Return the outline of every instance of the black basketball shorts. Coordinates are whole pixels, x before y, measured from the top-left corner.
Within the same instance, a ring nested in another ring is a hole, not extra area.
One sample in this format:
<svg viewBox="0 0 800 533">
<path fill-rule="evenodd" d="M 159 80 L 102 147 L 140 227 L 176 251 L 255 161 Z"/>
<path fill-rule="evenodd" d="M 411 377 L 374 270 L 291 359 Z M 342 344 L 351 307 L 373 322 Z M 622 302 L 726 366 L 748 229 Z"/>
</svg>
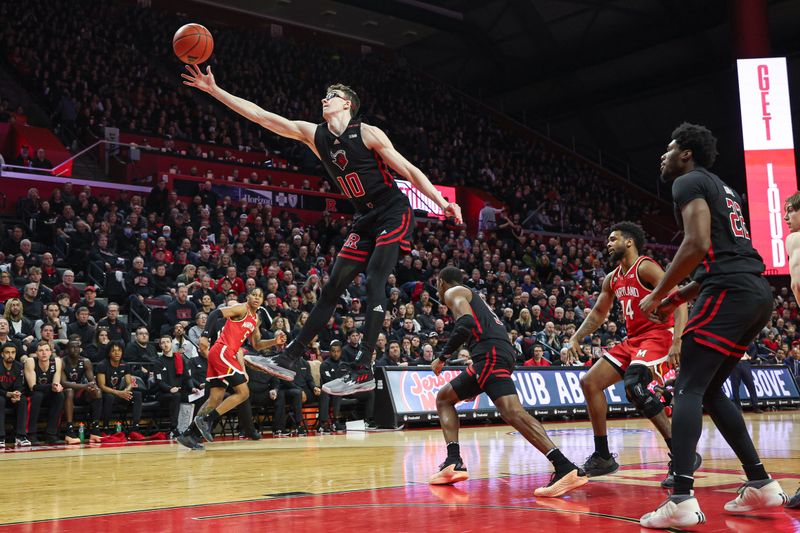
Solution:
<svg viewBox="0 0 800 533">
<path fill-rule="evenodd" d="M 499 351 L 496 347 L 486 352 L 473 353 L 473 363 L 450 383 L 459 399 L 463 401 L 476 396 L 484 391 L 492 401 L 504 396 L 517 394 L 516 388 L 511 378 L 511 374 L 515 365 L 515 354 L 501 348 Z"/>
<path fill-rule="evenodd" d="M 410 251 L 413 232 L 415 225 L 415 217 L 405 197 L 393 201 L 388 205 L 377 206 L 366 214 L 357 217 L 353 223 L 348 236 L 339 252 L 338 257 L 362 262 L 366 262 L 374 249 L 383 246 L 397 246 L 404 251 Z"/>
<path fill-rule="evenodd" d="M 691 336 L 696 343 L 732 357 L 740 358 L 768 321 L 773 309 L 773 300 L 771 290 L 768 283 L 763 277 L 751 274 L 727 274 L 714 276 L 703 281 L 700 293 L 692 308 L 683 337 Z"/>
</svg>

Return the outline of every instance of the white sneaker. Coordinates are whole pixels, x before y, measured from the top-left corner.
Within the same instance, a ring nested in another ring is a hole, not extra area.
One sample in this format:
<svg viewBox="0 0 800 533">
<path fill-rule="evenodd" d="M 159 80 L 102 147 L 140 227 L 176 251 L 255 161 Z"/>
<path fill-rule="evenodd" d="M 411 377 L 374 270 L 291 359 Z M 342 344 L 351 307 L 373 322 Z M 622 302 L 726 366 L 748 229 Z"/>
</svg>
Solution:
<svg viewBox="0 0 800 533">
<path fill-rule="evenodd" d="M 654 511 L 643 515 L 640 519 L 640 525 L 647 528 L 660 529 L 674 527 L 685 528 L 694 526 L 705 523 L 706 519 L 704 513 L 701 511 L 698 502 L 691 492 L 693 496 L 679 503 L 675 503 L 670 499 L 667 500 Z"/>
<path fill-rule="evenodd" d="M 27 447 L 31 446 L 31 442 L 29 441 L 27 437 L 17 437 L 15 440 L 15 447 Z"/>
<path fill-rule="evenodd" d="M 725 511 L 732 513 L 744 513 L 765 508 L 783 506 L 790 500 L 782 489 L 777 480 L 773 480 L 760 488 L 753 487 L 751 482 L 745 482 L 738 490 L 738 496 L 734 500 L 727 502 L 724 506 Z"/>
</svg>

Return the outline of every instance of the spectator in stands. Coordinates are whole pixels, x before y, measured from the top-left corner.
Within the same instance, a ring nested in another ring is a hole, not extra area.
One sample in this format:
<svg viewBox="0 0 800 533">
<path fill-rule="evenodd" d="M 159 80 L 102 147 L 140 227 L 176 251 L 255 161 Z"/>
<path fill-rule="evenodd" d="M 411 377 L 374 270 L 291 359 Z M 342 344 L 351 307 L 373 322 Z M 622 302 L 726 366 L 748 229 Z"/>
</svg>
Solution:
<svg viewBox="0 0 800 533">
<path fill-rule="evenodd" d="M 33 283 L 29 283 L 25 285 L 24 292 L 22 296 L 23 315 L 34 324 L 38 320 L 42 318 L 43 314 L 44 305 L 39 297 L 37 284 Z"/>
<path fill-rule="evenodd" d="M 197 313 L 195 325 L 192 326 L 187 333 L 186 336 L 189 342 L 193 344 L 196 351 L 199 344 L 199 340 L 205 327 L 206 327 L 208 314 L 203 311 Z"/>
<path fill-rule="evenodd" d="M 31 446 L 26 433 L 28 405 L 28 397 L 25 391 L 25 382 L 22 363 L 16 360 L 17 356 L 17 346 L 11 342 L 5 342 L 0 347 L 2 351 L 2 365 L 0 365 L 0 445 L 5 445 L 6 413 L 6 408 L 11 408 L 14 415 L 15 447 Z"/>
<path fill-rule="evenodd" d="M 52 301 L 52 290 L 47 287 L 41 282 L 42 278 L 42 271 L 40 267 L 33 266 L 28 269 L 29 282 L 37 286 L 37 299 L 44 304 Z"/>
<path fill-rule="evenodd" d="M 33 160 L 31 159 L 30 148 L 28 145 L 22 145 L 18 156 L 12 160 L 10 164 L 15 166 L 31 168 L 32 166 Z"/>
<path fill-rule="evenodd" d="M 397 340 L 393 340 L 388 343 L 386 352 L 384 356 L 376 360 L 375 365 L 376 367 L 389 366 L 409 366 L 409 360 L 408 356 L 402 353 L 400 344 Z"/>
<path fill-rule="evenodd" d="M 97 323 L 99 327 L 107 328 L 109 340 L 120 340 L 126 343 L 130 341 L 130 333 L 128 329 L 127 324 L 120 319 L 119 310 L 120 312 L 119 304 L 111 301 L 108 306 L 107 315 L 99 320 Z"/>
<path fill-rule="evenodd" d="M 44 252 L 42 255 L 42 268 L 41 266 L 42 274 L 41 283 L 43 284 L 52 290 L 59 282 L 59 278 L 57 270 L 54 264 L 54 255 L 50 252 Z M 52 299 L 55 300 L 57 295 L 52 293 Z"/>
<path fill-rule="evenodd" d="M 11 284 L 11 274 L 7 271 L 0 271 L 0 303 L 6 303 L 10 299 L 19 298 L 20 294 L 18 289 Z"/>
<path fill-rule="evenodd" d="M 100 442 L 100 430 L 99 425 L 102 408 L 102 399 L 101 392 L 96 383 L 92 363 L 88 358 L 83 356 L 80 338 L 76 334 L 69 338 L 66 355 L 62 358 L 62 381 L 65 397 L 64 412 L 67 425 L 66 438 L 67 444 L 80 444 L 78 433 L 74 426 L 74 405 L 86 405 L 90 407 L 89 442 Z"/>
<path fill-rule="evenodd" d="M 25 362 L 24 373 L 30 399 L 29 426 L 28 434 L 31 444 L 35 446 L 42 443 L 38 438 L 38 418 L 42 406 L 48 405 L 48 419 L 45 434 L 45 443 L 50 444 L 64 443 L 58 439 L 58 423 L 63 407 L 64 398 L 62 381 L 62 360 L 54 355 L 49 344 L 45 341 L 40 341 L 37 345 L 36 357 L 31 357 Z"/>
<path fill-rule="evenodd" d="M 175 300 L 167 306 L 165 315 L 168 323 L 168 328 L 173 328 L 179 322 L 193 323 L 197 313 L 197 309 L 194 303 L 188 300 L 188 288 L 184 285 L 177 288 Z"/>
<path fill-rule="evenodd" d="M 137 438 L 141 433 L 139 427 L 142 409 L 143 392 L 139 389 L 129 367 L 123 360 L 123 344 L 119 341 L 113 341 L 108 351 L 108 358 L 97 365 L 96 373 L 97 383 L 101 390 L 103 398 L 103 410 L 102 415 L 105 432 L 112 433 L 115 429 L 111 426 L 113 410 L 117 405 L 124 409 L 126 416 L 129 409 L 131 410 L 131 418 L 132 424 L 129 428 L 129 437 Z"/>
<path fill-rule="evenodd" d="M 15 225 L 12 229 L 10 233 L 5 236 L 0 247 L 5 255 L 7 257 L 15 255 L 21 252 L 21 242 L 24 238 L 24 231 L 22 227 L 23 226 Z"/>
<path fill-rule="evenodd" d="M 78 303 L 78 308 L 85 307 L 89 310 L 90 322 L 96 324 L 103 318 L 107 316 L 108 311 L 105 304 L 96 300 L 96 287 L 92 285 L 88 285 L 84 290 L 84 299 Z"/>
<path fill-rule="evenodd" d="M 83 347 L 82 354 L 93 363 L 98 363 L 106 359 L 111 340 L 109 336 L 109 329 L 105 326 L 100 325 L 95 328 L 95 332 L 93 342 Z"/>
<path fill-rule="evenodd" d="M 173 440 L 178 434 L 178 419 L 181 400 L 191 389 L 190 373 L 188 368 L 188 364 L 182 353 L 173 351 L 173 338 L 169 335 L 162 335 L 159 341 L 161 352 L 159 356 L 158 363 L 154 371 L 158 392 L 159 402 L 168 409 L 170 420 L 170 427 L 169 438 Z"/>
<path fill-rule="evenodd" d="M 76 317 L 76 321 L 70 324 L 67 329 L 67 333 L 68 337 L 73 334 L 78 334 L 80 337 L 82 345 L 89 345 L 93 340 L 95 327 L 91 325 L 89 320 L 90 316 L 88 307 L 82 306 L 77 308 L 75 315 Z"/>
<path fill-rule="evenodd" d="M 420 357 L 416 360 L 412 362 L 412 366 L 430 366 L 435 356 L 433 348 L 431 344 L 425 343 L 422 347 Z"/>
<path fill-rule="evenodd" d="M 75 273 L 71 270 L 65 270 L 61 277 L 62 282 L 54 287 L 53 288 L 53 297 L 57 298 L 59 294 L 64 293 L 68 294 L 70 299 L 70 305 L 76 305 L 80 300 L 80 292 L 74 285 Z"/>
<path fill-rule="evenodd" d="M 541 345 L 536 345 L 533 349 L 533 356 L 529 359 L 524 362 L 524 366 L 541 367 L 546 366 L 550 366 L 551 363 L 544 356 L 544 351 Z"/>
<path fill-rule="evenodd" d="M 45 148 L 38 148 L 36 151 L 36 155 L 31 162 L 30 166 L 34 168 L 49 170 L 54 168 L 52 162 L 46 158 Z"/>
<path fill-rule="evenodd" d="M 28 191 L 26 196 L 20 199 L 17 205 L 17 214 L 26 226 L 30 227 L 30 222 L 38 216 L 40 209 L 40 199 L 38 189 L 35 187 L 31 187 Z"/>
<path fill-rule="evenodd" d="M 190 359 L 198 356 L 196 345 L 189 340 L 186 335 L 186 327 L 184 322 L 178 322 L 173 329 L 172 348 L 175 353 L 183 354 L 185 358 Z"/>
<path fill-rule="evenodd" d="M 484 232 L 493 230 L 497 228 L 496 215 L 504 213 L 504 208 L 494 208 L 488 200 L 479 212 L 478 231 L 482 231 Z"/>
<path fill-rule="evenodd" d="M 28 274 L 24 258 L 21 254 L 17 254 L 12 257 L 10 262 L 3 266 L 11 275 L 13 285 L 19 289 L 26 283 Z"/>
<path fill-rule="evenodd" d="M 44 318 L 37 320 L 34 324 L 34 335 L 36 339 L 41 339 L 41 329 L 43 325 L 48 324 L 53 326 L 56 337 L 65 341 L 67 340 L 67 323 L 61 320 L 59 304 L 52 302 L 46 305 Z"/>
<path fill-rule="evenodd" d="M 8 321 L 10 329 L 9 334 L 12 338 L 17 339 L 25 345 L 29 345 L 35 340 L 34 333 L 34 323 L 23 315 L 23 305 L 21 300 L 17 298 L 13 298 L 6 302 L 5 308 L 3 316 Z"/>
<path fill-rule="evenodd" d="M 149 341 L 149 332 L 147 326 L 138 326 L 135 332 L 135 338 L 126 345 L 124 350 L 126 361 L 141 363 L 155 363 L 158 357 L 156 349 Z"/>
</svg>

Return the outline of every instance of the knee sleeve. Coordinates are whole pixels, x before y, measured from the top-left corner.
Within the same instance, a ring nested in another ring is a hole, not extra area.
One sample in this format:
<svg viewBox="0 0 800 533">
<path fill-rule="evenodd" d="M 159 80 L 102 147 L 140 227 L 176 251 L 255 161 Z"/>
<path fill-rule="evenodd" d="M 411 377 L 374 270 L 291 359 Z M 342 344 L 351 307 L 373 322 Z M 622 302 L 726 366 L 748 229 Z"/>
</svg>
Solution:
<svg viewBox="0 0 800 533">
<path fill-rule="evenodd" d="M 659 400 L 648 388 L 652 380 L 652 376 L 648 367 L 638 364 L 629 366 L 624 375 L 624 384 L 627 398 L 642 414 L 648 418 L 652 418 L 660 413 L 663 409 L 663 405 Z"/>
</svg>

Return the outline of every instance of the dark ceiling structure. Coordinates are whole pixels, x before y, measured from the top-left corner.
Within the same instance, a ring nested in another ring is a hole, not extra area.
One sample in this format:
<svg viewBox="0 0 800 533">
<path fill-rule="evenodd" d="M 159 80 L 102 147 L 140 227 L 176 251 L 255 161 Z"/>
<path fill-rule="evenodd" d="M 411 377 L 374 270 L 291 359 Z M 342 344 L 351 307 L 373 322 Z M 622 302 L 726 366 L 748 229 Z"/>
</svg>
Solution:
<svg viewBox="0 0 800 533">
<path fill-rule="evenodd" d="M 763 0 L 258 0 L 200 0 L 204 3 L 228 6 L 275 20 L 333 33 L 394 50 L 412 64 L 537 131 L 604 164 L 650 191 L 657 191 L 656 178 L 659 160 L 674 127 L 684 121 L 706 124 L 719 138 L 718 174 L 742 191 L 745 184 L 735 60 L 739 36 L 733 16 L 738 3 Z M 798 117 L 800 81 L 800 0 L 766 0 L 771 55 L 787 56 L 794 117 Z M 800 131 L 800 121 L 794 119 L 795 132 Z"/>
</svg>

